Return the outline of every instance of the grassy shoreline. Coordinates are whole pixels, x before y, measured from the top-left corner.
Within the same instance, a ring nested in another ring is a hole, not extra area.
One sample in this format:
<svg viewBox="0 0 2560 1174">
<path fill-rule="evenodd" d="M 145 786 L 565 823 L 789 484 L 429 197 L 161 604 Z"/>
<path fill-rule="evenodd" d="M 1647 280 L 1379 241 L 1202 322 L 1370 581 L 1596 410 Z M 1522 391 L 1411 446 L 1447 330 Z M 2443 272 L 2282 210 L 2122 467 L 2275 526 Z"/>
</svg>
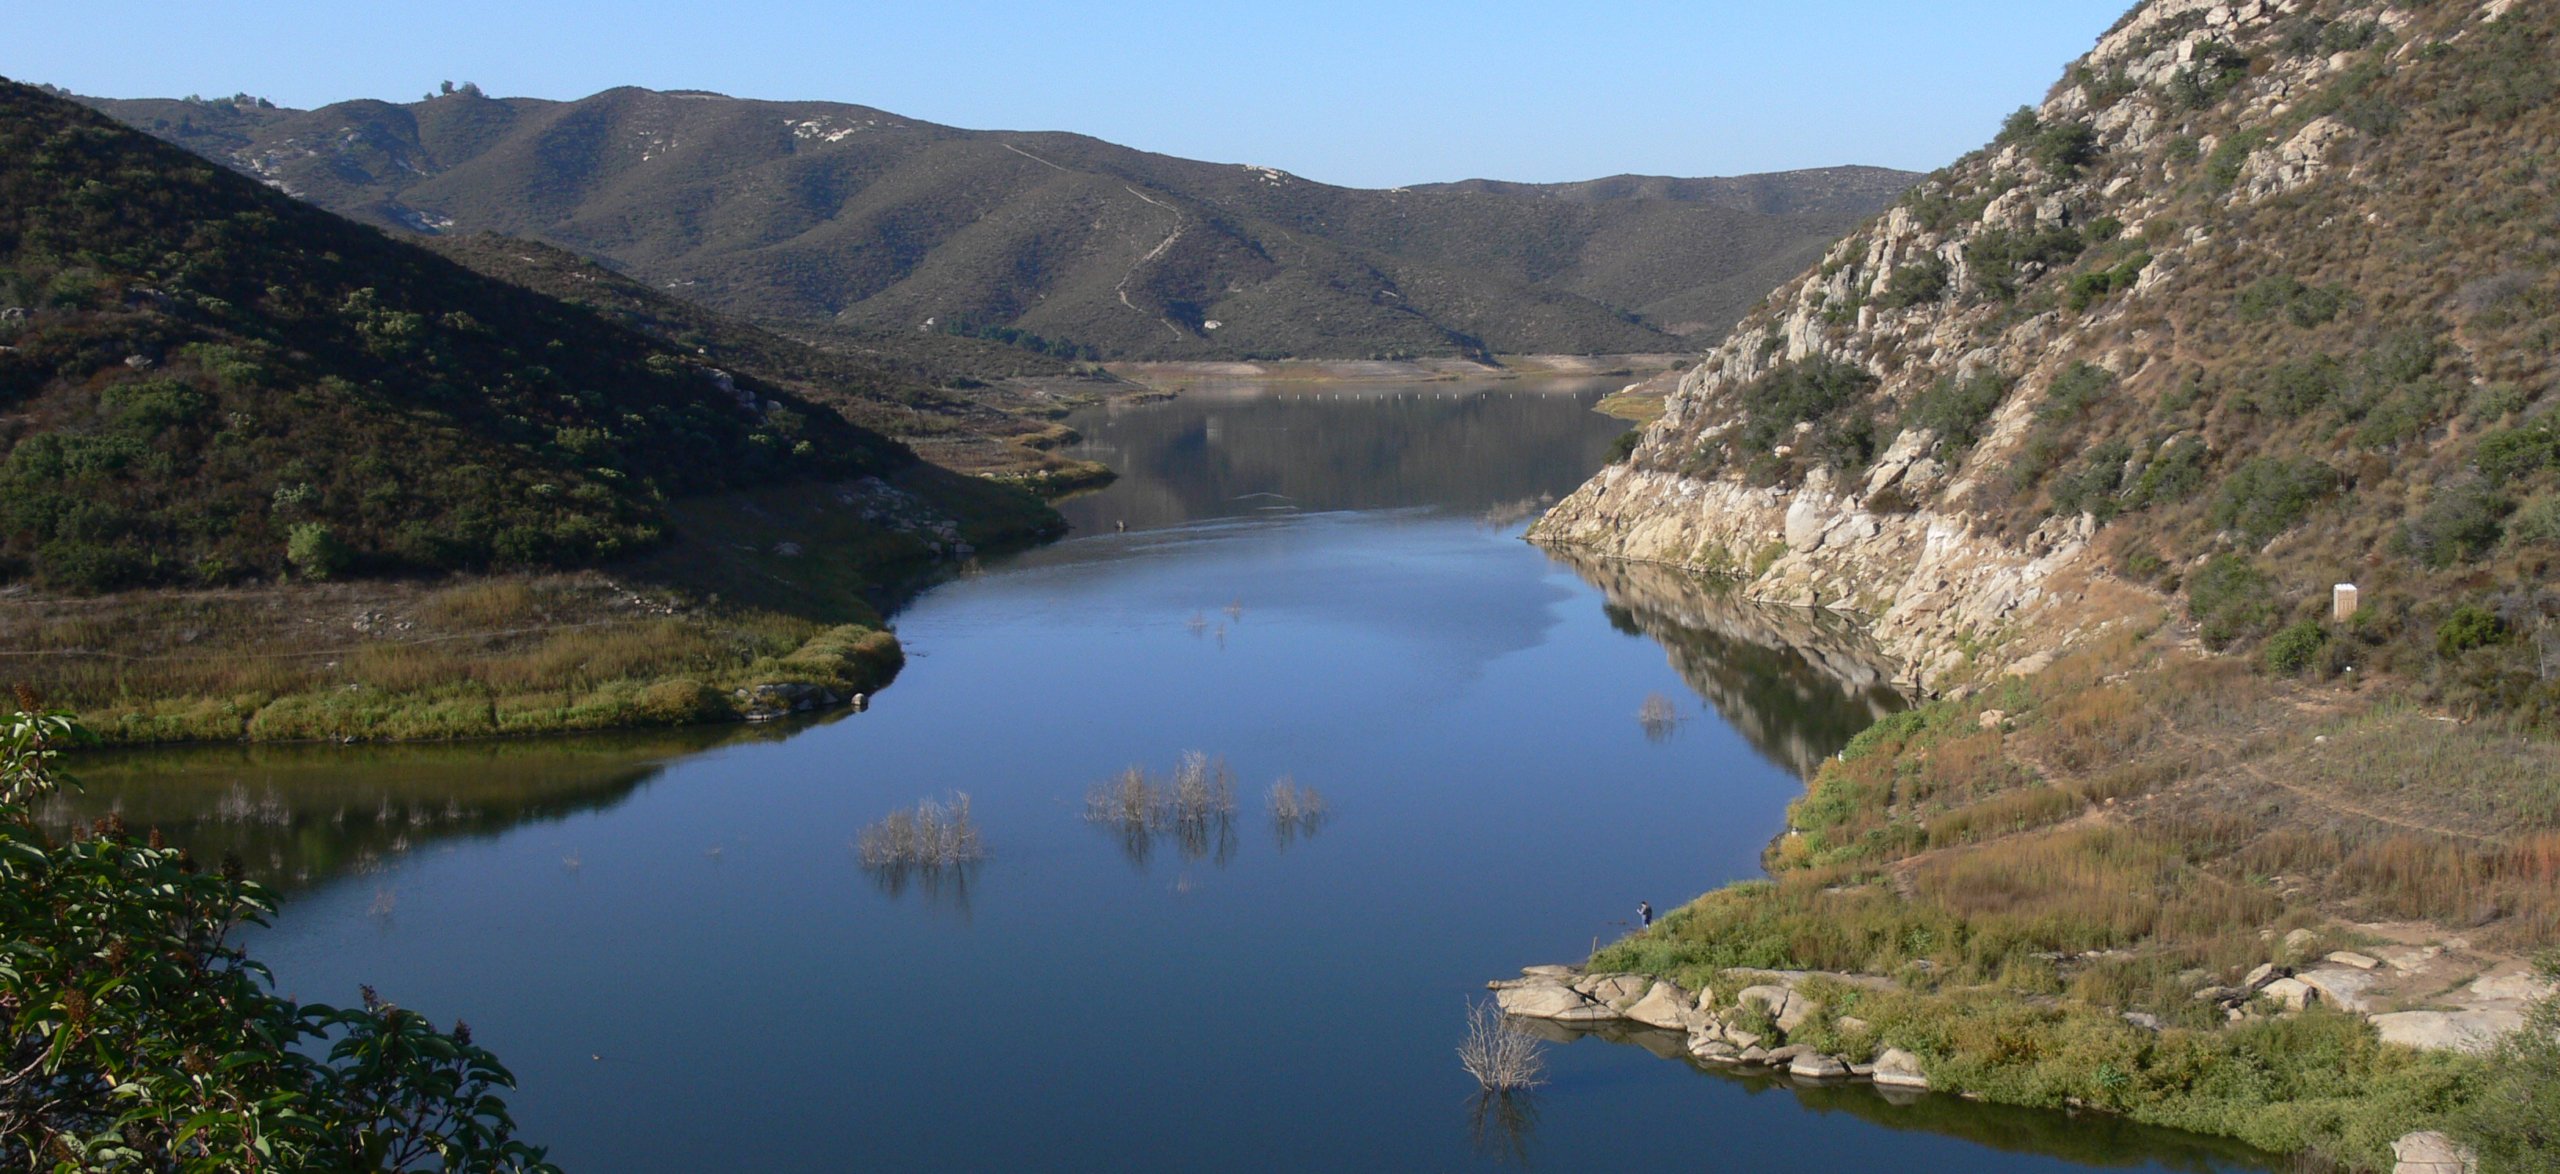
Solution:
<svg viewBox="0 0 2560 1174">
<path fill-rule="evenodd" d="M 904 661 L 897 640 L 876 621 L 831 623 L 757 608 L 708 606 L 663 592 L 635 593 L 601 574 L 485 577 L 438 585 L 383 583 L 281 587 L 262 592 L 142 593 L 103 598 L 16 601 L 8 626 L 35 633 L 49 655 L 12 657 L 11 676 L 72 710 L 109 745 L 243 742 L 448 740 L 713 723 L 776 716 L 792 707 L 841 704 L 890 683 Z"/>
<path fill-rule="evenodd" d="M 1058 516 L 1022 489 L 920 465 L 893 480 L 777 486 L 670 503 L 676 536 L 658 548 L 605 569 L 459 576 L 437 580 L 298 580 L 233 588 L 0 597 L 0 677 L 73 711 L 108 743 L 450 740 L 755 720 L 844 704 L 891 682 L 904 657 L 878 608 L 988 550 L 1012 549 L 1056 534 Z"/>
<path fill-rule="evenodd" d="M 1818 1020 L 1790 1036 L 1856 1056 L 1890 1045 L 1920 1055 L 1937 1090 L 2022 1106 L 2100 1111 L 2362 1169 L 2389 1170 L 2392 1139 L 2456 1122 L 2492 1076 L 2482 1057 L 2387 1045 L 2362 1015 L 2247 1004 L 2236 1017 L 2200 994 L 2266 963 L 2312 963 L 2333 949 L 2373 949 L 2378 924 L 2456 927 L 2463 949 L 2510 961 L 2560 943 L 2560 749 L 2484 725 L 2455 725 L 2401 701 L 2390 682 L 2313 689 L 2256 672 L 2245 662 L 2197 653 L 2174 628 L 2157 621 L 2124 625 L 2032 676 L 1991 678 L 1878 723 L 1817 772 L 1765 856 L 1769 877 L 1717 889 L 1589 958 L 1590 971 L 1647 973 L 1693 990 L 1734 986 L 1726 970 L 1823 972 L 1885 977 L 1887 989 L 1827 988 Z"/>
</svg>

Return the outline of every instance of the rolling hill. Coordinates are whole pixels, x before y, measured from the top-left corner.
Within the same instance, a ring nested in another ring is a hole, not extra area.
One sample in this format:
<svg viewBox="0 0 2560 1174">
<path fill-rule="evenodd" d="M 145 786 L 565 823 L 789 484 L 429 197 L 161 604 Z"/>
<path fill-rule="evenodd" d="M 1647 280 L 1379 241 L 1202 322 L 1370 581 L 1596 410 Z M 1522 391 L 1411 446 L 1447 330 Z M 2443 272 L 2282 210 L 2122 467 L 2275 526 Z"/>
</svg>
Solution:
<svg viewBox="0 0 2560 1174">
<path fill-rule="evenodd" d="M 32 87 L 0 82 L 0 448 L 0 577 L 64 589 L 225 585 L 294 573 L 308 578 L 587 566 L 638 554 L 670 537 L 672 502 L 786 486 L 901 476 L 919 463 L 912 451 L 784 387 L 710 366 L 693 347 L 678 347 L 285 196 Z M 887 398 L 840 381 L 836 398 Z"/>
<path fill-rule="evenodd" d="M 1336 188 L 1267 168 L 1178 160 L 1071 134 L 958 130 L 851 104 L 738 100 L 711 93 L 616 89 L 573 102 L 488 97 L 468 87 L 408 104 L 359 100 L 301 112 L 249 100 L 88 100 L 112 115 L 356 220 L 415 233 L 487 231 L 532 238 L 600 258 L 650 285 L 781 330 L 817 332 L 896 353 L 934 335 L 982 335 L 1052 359 L 1208 359 L 1664 351 L 1708 345 L 1764 290 L 1911 182 L 1907 173 L 1855 167 L 1716 180 L 1624 177 L 1563 186 L 1473 182 L 1382 191 Z"/>
</svg>

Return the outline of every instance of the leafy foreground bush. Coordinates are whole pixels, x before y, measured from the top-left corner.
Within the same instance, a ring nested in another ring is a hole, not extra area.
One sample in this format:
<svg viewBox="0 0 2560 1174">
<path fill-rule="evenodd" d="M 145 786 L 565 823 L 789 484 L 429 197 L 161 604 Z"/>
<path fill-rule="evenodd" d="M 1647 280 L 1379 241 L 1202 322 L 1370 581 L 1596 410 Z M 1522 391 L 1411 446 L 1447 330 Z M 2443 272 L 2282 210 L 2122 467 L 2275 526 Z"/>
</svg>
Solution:
<svg viewBox="0 0 2560 1174">
<path fill-rule="evenodd" d="M 2480 1094 L 2457 1119 L 2458 1134 L 2478 1152 L 2483 1172 L 2560 1169 L 2560 997 L 2544 1000 L 2528 1012 L 2524 1028 L 2505 1038 L 2491 1057 L 2492 1074 Z M 2560 953 L 2544 957 L 2542 967 L 2545 976 L 2560 977 Z"/>
<path fill-rule="evenodd" d="M 138 839 L 111 817 L 65 845 L 36 827 L 31 808 L 61 785 L 48 766 L 56 745 L 89 737 L 69 716 L 43 712 L 25 695 L 0 728 L 0 1015 L 10 1026 L 0 1084 L 0 1166 L 17 1169 L 549 1171 L 542 1151 L 520 1142 L 499 1091 L 514 1086 L 510 1073 L 459 1024 L 449 1033 L 365 990 L 360 1008 L 303 1005 L 271 994 L 269 973 L 229 940 L 235 928 L 263 922 L 274 904 L 230 862 L 211 874 L 154 834 Z"/>
</svg>

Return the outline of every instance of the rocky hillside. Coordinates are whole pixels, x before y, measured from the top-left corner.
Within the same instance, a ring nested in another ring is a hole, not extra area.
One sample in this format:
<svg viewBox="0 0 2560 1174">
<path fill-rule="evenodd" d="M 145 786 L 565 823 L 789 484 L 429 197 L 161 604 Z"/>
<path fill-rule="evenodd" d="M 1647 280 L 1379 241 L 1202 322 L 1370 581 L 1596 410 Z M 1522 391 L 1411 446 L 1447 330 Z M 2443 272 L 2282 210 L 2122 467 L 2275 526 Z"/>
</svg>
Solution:
<svg viewBox="0 0 2560 1174">
<path fill-rule="evenodd" d="M 1687 378 L 1628 462 L 1607 470 L 1538 525 L 1544 541 L 1737 573 L 1764 598 L 1856 610 L 1927 683 L 1944 689 L 2042 663 L 2101 629 L 2165 609 L 2208 647 L 2251 657 L 2268 674 L 2384 683 L 2455 711 L 2547 728 L 2560 718 L 2560 371 L 2560 109 L 2560 5 L 2541 0 L 2380 3 L 2364 0 L 2152 0 L 2131 12 L 2038 103 L 2013 115 L 1997 141 L 1933 175 L 1766 298 Z M 2353 615 L 2333 610 L 2333 584 L 2357 585 Z"/>
<path fill-rule="evenodd" d="M 348 102 L 309 112 L 231 101 L 94 100 L 115 116 L 360 221 L 411 232 L 489 231 L 534 238 L 603 258 L 658 287 L 773 326 L 833 332 L 886 349 L 934 335 L 970 335 L 1050 358 L 1208 359 L 1663 351 L 1716 338 L 1758 292 L 1812 260 L 1823 244 L 1900 193 L 1914 177 L 1882 169 L 1846 168 L 1726 180 L 1616 179 L 1550 187 L 1480 183 L 1382 191 L 1335 188 L 1268 168 L 1183 161 L 1069 134 L 962 131 L 859 106 L 621 88 L 573 102 L 489 98 L 468 87 L 416 103 Z"/>
</svg>

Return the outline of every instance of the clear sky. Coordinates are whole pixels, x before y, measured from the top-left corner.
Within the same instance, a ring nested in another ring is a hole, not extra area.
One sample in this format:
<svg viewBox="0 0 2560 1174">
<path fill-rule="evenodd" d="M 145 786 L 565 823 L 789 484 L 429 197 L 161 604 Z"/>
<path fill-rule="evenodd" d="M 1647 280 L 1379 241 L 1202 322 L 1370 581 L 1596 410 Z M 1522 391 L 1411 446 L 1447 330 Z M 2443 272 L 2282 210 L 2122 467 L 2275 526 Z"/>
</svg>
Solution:
<svg viewBox="0 0 2560 1174">
<path fill-rule="evenodd" d="M 1853 163 L 1932 169 L 1989 139 L 2004 113 L 2037 98 L 2131 0 L 1838 0 L 1653 2 L 1320 0 L 1042 3 L 1035 0 L 736 0 L 714 5 L 655 0 L 185 0 L 10 0 L 0 21 L 0 75 L 116 97 L 255 94 L 301 108 L 354 97 L 413 99 L 444 80 L 475 81 L 491 94 L 573 98 L 618 85 L 707 89 L 744 97 L 849 101 L 960 127 L 1076 131 L 1140 148 L 1207 160 L 1269 165 L 1327 182 L 1368 187 L 1478 177 L 1547 182 L 1623 173 L 1718 175 Z"/>
</svg>

